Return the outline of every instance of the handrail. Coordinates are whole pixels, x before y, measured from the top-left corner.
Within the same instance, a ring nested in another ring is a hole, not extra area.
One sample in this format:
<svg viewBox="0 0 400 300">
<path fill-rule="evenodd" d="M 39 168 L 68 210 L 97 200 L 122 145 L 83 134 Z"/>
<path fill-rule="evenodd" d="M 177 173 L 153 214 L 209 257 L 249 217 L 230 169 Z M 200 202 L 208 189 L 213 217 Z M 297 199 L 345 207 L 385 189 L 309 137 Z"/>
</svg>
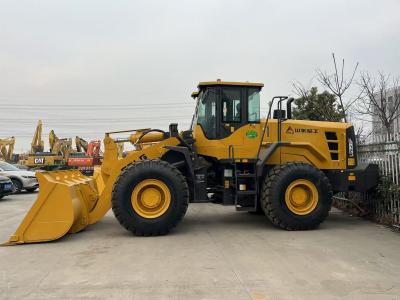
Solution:
<svg viewBox="0 0 400 300">
<path fill-rule="evenodd" d="M 262 144 L 265 134 L 266 130 L 268 126 L 269 118 L 270 120 L 271 114 L 272 106 L 276 98 L 277 99 L 286 99 L 289 97 L 285 96 L 276 96 L 272 98 L 272 99 L 269 103 L 269 108 L 267 116 L 265 125 L 263 129 L 262 135 L 261 136 L 259 145 L 257 153 L 257 161 L 259 158 L 260 153 L 262 145 Z"/>
</svg>

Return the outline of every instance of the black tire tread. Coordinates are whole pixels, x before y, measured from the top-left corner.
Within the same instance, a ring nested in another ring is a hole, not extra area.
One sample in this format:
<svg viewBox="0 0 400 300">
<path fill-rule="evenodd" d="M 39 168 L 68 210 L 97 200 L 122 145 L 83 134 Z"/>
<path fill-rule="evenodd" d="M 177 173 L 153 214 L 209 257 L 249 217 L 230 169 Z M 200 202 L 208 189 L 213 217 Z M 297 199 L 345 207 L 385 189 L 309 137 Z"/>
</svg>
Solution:
<svg viewBox="0 0 400 300">
<path fill-rule="evenodd" d="M 189 195 L 189 189 L 185 178 L 182 174 L 178 169 L 167 162 L 158 159 L 156 160 L 143 160 L 135 162 L 125 167 L 118 177 L 114 185 L 112 195 L 112 209 L 115 216 L 119 222 L 126 230 L 131 231 L 134 235 L 139 236 L 156 236 L 168 234 L 183 218 L 186 213 L 188 207 Z M 184 194 L 185 200 L 185 204 L 181 206 L 176 219 L 168 225 L 168 227 L 159 230 L 153 231 L 150 226 L 147 230 L 141 230 L 129 224 L 123 216 L 121 212 L 125 209 L 117 199 L 120 192 L 121 187 L 119 183 L 121 182 L 123 178 L 127 177 L 133 170 L 142 168 L 146 168 L 150 165 L 154 165 L 158 167 L 167 168 L 176 176 L 183 187 L 182 193 Z"/>
<path fill-rule="evenodd" d="M 292 162 L 288 163 L 274 166 L 268 173 L 264 180 L 262 185 L 261 198 L 261 204 L 266 215 L 272 224 L 283 229 L 288 230 L 309 230 L 317 228 L 319 224 L 323 222 L 329 214 L 329 210 L 324 211 L 319 217 L 313 224 L 304 224 L 300 225 L 288 224 L 282 221 L 279 217 L 278 213 L 272 204 L 273 200 L 271 196 L 271 192 L 278 179 L 288 170 L 302 166 L 309 166 L 313 168 L 319 172 L 319 177 L 329 188 L 329 190 L 332 191 L 332 187 L 329 180 L 326 176 L 322 171 L 315 168 L 312 165 L 300 162 Z M 329 193 L 333 196 L 332 192 Z M 330 197 L 331 201 L 332 201 L 332 197 Z"/>
</svg>

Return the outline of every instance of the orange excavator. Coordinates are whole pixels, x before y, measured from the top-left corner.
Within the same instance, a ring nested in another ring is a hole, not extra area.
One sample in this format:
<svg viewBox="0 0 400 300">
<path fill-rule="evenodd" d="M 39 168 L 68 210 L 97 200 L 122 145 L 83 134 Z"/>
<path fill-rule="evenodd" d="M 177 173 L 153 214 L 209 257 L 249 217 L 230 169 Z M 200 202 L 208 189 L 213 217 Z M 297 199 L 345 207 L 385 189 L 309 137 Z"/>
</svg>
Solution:
<svg viewBox="0 0 400 300">
<path fill-rule="evenodd" d="M 92 175 L 94 170 L 94 166 L 101 164 L 102 153 L 100 148 L 101 146 L 101 140 L 93 140 L 89 142 L 78 136 L 77 135 L 75 139 L 76 149 L 77 152 L 71 153 L 67 161 L 67 166 L 77 168 L 86 175 Z"/>
</svg>

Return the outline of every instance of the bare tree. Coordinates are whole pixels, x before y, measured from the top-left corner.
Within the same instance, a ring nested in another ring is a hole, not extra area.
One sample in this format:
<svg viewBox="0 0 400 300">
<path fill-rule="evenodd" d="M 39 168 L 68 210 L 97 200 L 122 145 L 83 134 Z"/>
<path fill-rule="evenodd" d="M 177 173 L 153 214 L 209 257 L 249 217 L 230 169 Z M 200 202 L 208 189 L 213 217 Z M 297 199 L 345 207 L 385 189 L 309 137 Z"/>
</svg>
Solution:
<svg viewBox="0 0 400 300">
<path fill-rule="evenodd" d="M 334 52 L 332 56 L 334 68 L 334 73 L 328 73 L 327 71 L 323 71 L 319 69 L 316 71 L 318 80 L 323 86 L 331 91 L 337 98 L 343 114 L 344 121 L 346 121 L 347 112 L 352 105 L 358 98 L 358 97 L 346 103 L 345 103 L 344 99 L 344 95 L 351 86 L 358 67 L 359 63 L 357 62 L 349 79 L 345 79 L 344 76 L 345 62 L 342 58 L 342 64 L 340 70 L 338 68 Z"/>
<path fill-rule="evenodd" d="M 381 122 L 390 138 L 394 121 L 400 117 L 400 92 L 399 79 L 380 72 L 377 80 L 371 77 L 367 71 L 361 74 L 359 83 L 362 93 L 362 95 L 358 103 L 356 111 L 362 115 L 368 115 L 376 118 Z"/>
<path fill-rule="evenodd" d="M 307 98 L 309 95 L 310 90 L 305 87 L 302 83 L 298 81 L 294 81 L 292 84 L 293 89 L 292 92 L 300 98 Z"/>
<path fill-rule="evenodd" d="M 356 130 L 355 129 L 356 141 L 357 145 L 363 145 L 367 144 L 369 139 L 372 134 L 372 130 L 366 128 L 364 123 L 363 122 L 354 125 Z"/>
</svg>

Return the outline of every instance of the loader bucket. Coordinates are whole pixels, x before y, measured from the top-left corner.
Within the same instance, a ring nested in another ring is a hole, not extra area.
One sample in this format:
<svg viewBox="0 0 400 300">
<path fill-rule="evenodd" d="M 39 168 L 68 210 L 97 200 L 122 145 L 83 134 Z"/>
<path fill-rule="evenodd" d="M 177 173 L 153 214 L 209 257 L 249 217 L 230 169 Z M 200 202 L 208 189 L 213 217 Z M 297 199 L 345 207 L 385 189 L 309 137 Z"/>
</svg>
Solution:
<svg viewBox="0 0 400 300">
<path fill-rule="evenodd" d="M 39 183 L 39 190 L 38 197 L 23 220 L 16 231 L 4 245 L 10 245 L 50 241 L 58 239 L 69 233 L 75 233 L 84 229 L 89 223 L 89 213 L 96 204 L 98 197 L 96 186 L 92 178 L 84 176 L 78 170 L 69 170 L 65 171 L 59 171 L 36 173 Z"/>
</svg>

